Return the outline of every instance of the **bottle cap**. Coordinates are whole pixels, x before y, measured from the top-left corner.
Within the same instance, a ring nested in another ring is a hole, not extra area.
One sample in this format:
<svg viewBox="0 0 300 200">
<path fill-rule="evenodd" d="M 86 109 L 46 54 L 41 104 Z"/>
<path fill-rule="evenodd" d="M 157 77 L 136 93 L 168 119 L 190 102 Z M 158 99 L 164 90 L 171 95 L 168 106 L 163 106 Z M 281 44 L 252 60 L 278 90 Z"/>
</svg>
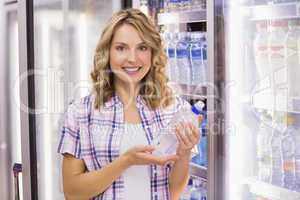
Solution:
<svg viewBox="0 0 300 200">
<path fill-rule="evenodd" d="M 286 121 L 288 126 L 289 125 L 293 125 L 295 122 L 295 118 L 291 116 L 287 116 Z"/>
<path fill-rule="evenodd" d="M 202 112 L 205 105 L 203 101 L 199 101 L 195 103 L 192 107 L 192 112 L 196 114 L 197 115 L 201 114 L 201 110 Z"/>
</svg>

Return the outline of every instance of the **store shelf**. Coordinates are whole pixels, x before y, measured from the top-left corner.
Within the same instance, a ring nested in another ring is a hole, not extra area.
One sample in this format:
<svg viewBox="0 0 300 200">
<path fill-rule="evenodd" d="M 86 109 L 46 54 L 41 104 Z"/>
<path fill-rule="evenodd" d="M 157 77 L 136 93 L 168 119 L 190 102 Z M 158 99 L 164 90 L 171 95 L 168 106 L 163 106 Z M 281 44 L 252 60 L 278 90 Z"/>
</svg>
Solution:
<svg viewBox="0 0 300 200">
<path fill-rule="evenodd" d="M 186 23 L 199 22 L 205 22 L 206 20 L 206 10 L 196 10 L 194 11 L 182 11 L 178 12 L 160 13 L 158 15 L 158 23 L 159 25 L 172 24 Z"/>
<path fill-rule="evenodd" d="M 281 187 L 275 186 L 271 184 L 260 181 L 254 178 L 249 178 L 246 182 L 248 185 L 251 193 L 264 197 L 268 199 L 277 200 L 299 200 L 300 198 L 300 193 L 298 192 L 292 191 Z"/>
<path fill-rule="evenodd" d="M 202 100 L 207 98 L 207 87 L 204 85 L 192 85 L 182 84 L 174 83 L 170 83 L 170 87 L 173 88 L 174 91 L 181 96 L 182 96 L 189 99 L 202 99 Z"/>
<path fill-rule="evenodd" d="M 279 94 L 275 96 L 270 90 L 263 90 L 252 95 L 251 99 L 251 103 L 255 108 L 269 110 L 280 111 L 292 113 L 300 113 L 300 97 L 295 98 L 289 97 L 288 96 L 283 94 Z"/>
<path fill-rule="evenodd" d="M 196 177 L 207 180 L 207 168 L 202 166 L 191 163 L 190 164 L 190 175 Z"/>
<path fill-rule="evenodd" d="M 296 18 L 300 18 L 300 3 L 280 3 L 278 4 L 273 4 L 256 6 L 250 7 L 251 11 L 251 19 L 254 20 L 258 20 L 277 19 L 281 19 Z"/>
</svg>

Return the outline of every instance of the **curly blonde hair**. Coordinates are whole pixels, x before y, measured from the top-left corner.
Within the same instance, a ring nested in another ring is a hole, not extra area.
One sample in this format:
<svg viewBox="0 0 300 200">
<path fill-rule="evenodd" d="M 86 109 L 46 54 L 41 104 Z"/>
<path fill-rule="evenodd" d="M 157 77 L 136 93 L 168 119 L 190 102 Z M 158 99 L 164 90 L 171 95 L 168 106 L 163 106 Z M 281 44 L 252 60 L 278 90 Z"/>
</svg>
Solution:
<svg viewBox="0 0 300 200">
<path fill-rule="evenodd" d="M 95 104 L 95 108 L 97 109 L 112 97 L 115 92 L 113 81 L 113 74 L 111 71 L 109 61 L 109 54 L 112 40 L 115 32 L 121 25 L 126 24 L 133 26 L 138 32 L 142 40 L 150 47 L 152 52 L 151 65 L 149 72 L 146 75 L 141 81 L 139 89 L 139 93 L 149 108 L 155 109 L 161 106 L 164 107 L 170 105 L 173 100 L 172 90 L 167 85 L 168 80 L 165 74 L 165 69 L 167 61 L 167 57 L 164 51 L 162 40 L 152 21 L 138 9 L 125 9 L 127 10 L 122 10 L 114 14 L 103 31 L 100 40 L 97 45 L 94 60 L 94 68 L 91 73 L 91 77 L 93 81 L 93 86 L 96 93 Z"/>
</svg>

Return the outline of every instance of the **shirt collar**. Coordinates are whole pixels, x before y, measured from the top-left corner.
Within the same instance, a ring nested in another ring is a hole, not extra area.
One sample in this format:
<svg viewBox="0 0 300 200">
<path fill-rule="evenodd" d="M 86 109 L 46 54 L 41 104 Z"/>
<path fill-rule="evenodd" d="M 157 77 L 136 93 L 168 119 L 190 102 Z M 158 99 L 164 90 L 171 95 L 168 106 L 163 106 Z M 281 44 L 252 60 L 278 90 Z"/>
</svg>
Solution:
<svg viewBox="0 0 300 200">
<path fill-rule="evenodd" d="M 104 107 L 107 108 L 119 107 L 123 107 L 123 104 L 119 96 L 115 94 L 109 99 L 109 100 L 104 103 Z M 136 99 L 137 105 L 137 107 L 138 109 L 147 107 L 145 100 L 140 96 L 142 95 L 138 95 Z"/>
</svg>

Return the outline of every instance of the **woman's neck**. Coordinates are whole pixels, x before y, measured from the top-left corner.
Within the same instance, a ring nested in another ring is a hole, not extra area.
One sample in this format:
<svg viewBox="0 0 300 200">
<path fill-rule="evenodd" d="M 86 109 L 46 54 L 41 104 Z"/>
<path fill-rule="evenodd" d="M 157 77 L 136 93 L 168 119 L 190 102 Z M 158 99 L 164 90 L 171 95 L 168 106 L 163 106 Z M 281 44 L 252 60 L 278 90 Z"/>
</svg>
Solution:
<svg viewBox="0 0 300 200">
<path fill-rule="evenodd" d="M 137 87 L 132 84 L 115 84 L 116 93 L 120 98 L 125 107 L 129 107 L 137 105 L 136 104 L 136 99 L 138 94 Z"/>
</svg>

